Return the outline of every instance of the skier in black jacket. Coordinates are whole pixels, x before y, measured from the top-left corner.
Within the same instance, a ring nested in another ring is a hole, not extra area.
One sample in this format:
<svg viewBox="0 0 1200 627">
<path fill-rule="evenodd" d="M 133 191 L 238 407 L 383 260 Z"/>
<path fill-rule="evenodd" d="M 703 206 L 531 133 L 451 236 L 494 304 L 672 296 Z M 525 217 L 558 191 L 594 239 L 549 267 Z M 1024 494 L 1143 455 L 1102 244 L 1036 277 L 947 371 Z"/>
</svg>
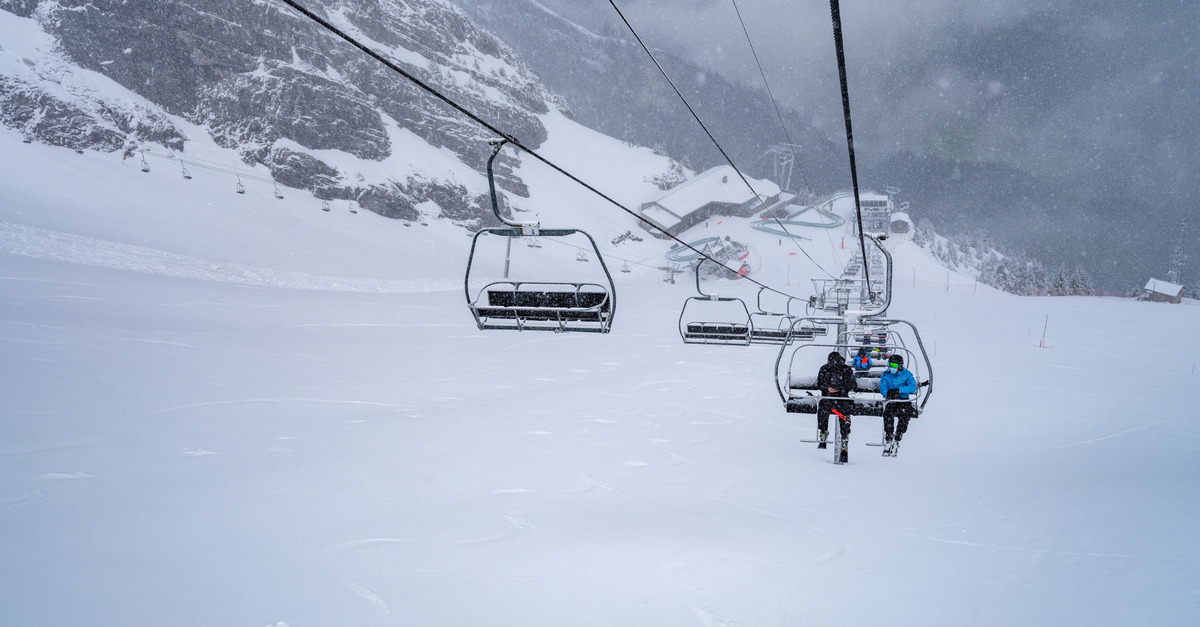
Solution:
<svg viewBox="0 0 1200 627">
<path fill-rule="evenodd" d="M 818 448 L 826 448 L 830 410 L 835 410 L 844 416 L 841 424 L 842 440 L 842 448 L 844 452 L 850 431 L 850 423 L 852 403 L 848 399 L 849 393 L 856 390 L 857 386 L 853 370 L 850 366 L 846 365 L 844 357 L 835 351 L 829 353 L 827 363 L 818 370 L 817 385 L 823 396 L 848 400 L 820 400 L 817 413 L 819 436 Z"/>
</svg>

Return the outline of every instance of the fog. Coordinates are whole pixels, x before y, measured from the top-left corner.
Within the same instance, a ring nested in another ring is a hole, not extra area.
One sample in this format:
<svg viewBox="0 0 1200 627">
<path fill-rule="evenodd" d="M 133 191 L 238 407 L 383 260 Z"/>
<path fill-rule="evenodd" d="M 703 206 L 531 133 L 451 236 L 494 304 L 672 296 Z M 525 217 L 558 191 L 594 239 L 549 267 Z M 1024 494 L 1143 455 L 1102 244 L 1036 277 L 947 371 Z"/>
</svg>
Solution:
<svg viewBox="0 0 1200 627">
<path fill-rule="evenodd" d="M 985 229 L 1052 264 L 1085 264 L 1107 287 L 1126 287 L 1154 274 L 1166 275 L 1171 251 L 1181 245 L 1190 262 L 1180 281 L 1200 284 L 1200 246 L 1195 223 L 1181 231 L 1182 218 L 1195 210 L 1200 192 L 1196 121 L 1200 116 L 1200 50 L 1196 28 L 1200 21 L 1200 3 L 1178 0 L 1141 2 L 1091 1 L 918 2 L 873 0 L 841 3 L 848 77 L 861 176 L 867 184 L 900 186 L 910 193 L 916 215 L 925 214 L 947 230 Z M 816 0 L 742 0 L 735 5 L 731 0 L 620 0 L 616 3 L 649 45 L 696 62 L 746 86 L 762 88 L 762 79 L 738 19 L 741 14 L 775 98 L 833 139 L 845 142 L 828 2 Z M 608 2 L 540 0 L 541 4 L 596 32 L 625 37 L 629 34 Z"/>
</svg>

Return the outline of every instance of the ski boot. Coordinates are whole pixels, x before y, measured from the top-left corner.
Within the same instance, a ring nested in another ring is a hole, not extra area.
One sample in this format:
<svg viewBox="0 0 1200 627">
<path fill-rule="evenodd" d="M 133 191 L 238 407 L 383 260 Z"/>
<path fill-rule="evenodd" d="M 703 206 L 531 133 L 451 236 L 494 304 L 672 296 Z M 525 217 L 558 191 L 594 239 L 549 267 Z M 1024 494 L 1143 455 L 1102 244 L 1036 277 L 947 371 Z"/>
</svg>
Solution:
<svg viewBox="0 0 1200 627">
<path fill-rule="evenodd" d="M 839 451 L 839 455 L 840 463 L 847 463 L 848 459 L 848 439 L 844 437 L 841 441 L 841 447 Z"/>
<path fill-rule="evenodd" d="M 827 432 L 820 432 L 819 437 L 818 445 L 818 449 L 827 449 Z"/>
</svg>

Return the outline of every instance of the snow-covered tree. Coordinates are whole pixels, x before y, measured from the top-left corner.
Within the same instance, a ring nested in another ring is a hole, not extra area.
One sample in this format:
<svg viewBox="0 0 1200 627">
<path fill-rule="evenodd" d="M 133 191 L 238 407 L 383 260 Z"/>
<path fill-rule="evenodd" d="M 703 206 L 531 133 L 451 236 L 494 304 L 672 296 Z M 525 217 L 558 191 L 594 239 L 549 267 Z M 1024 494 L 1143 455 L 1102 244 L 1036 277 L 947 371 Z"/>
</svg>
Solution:
<svg viewBox="0 0 1200 627">
<path fill-rule="evenodd" d="M 1077 265 L 1069 281 L 1068 287 L 1071 294 L 1078 295 L 1091 295 L 1094 289 L 1089 275 L 1080 267 Z"/>
<path fill-rule="evenodd" d="M 1178 284 L 1182 284 L 1184 271 L 1187 261 L 1187 257 L 1183 247 L 1183 242 L 1187 228 L 1187 221 L 1185 216 L 1181 224 L 1178 238 L 1170 258 L 1167 275 L 1167 280 L 1172 283 Z"/>
<path fill-rule="evenodd" d="M 1070 291 L 1070 280 L 1065 265 L 1060 265 L 1051 285 L 1051 294 L 1057 296 L 1069 295 Z"/>
</svg>

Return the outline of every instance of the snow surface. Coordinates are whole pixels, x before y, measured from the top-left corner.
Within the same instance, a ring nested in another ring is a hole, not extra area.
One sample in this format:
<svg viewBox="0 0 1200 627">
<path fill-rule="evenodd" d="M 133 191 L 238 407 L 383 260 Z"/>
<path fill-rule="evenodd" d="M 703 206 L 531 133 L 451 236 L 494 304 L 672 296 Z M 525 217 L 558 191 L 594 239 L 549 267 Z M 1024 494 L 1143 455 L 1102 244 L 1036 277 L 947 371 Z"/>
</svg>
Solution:
<svg viewBox="0 0 1200 627">
<path fill-rule="evenodd" d="M 664 284 L 661 241 L 609 243 L 636 220 L 526 157 L 521 163 L 532 197 L 523 202 L 546 226 L 588 228 L 614 266 L 629 259 L 632 273 L 615 273 L 620 302 L 612 333 L 604 336 L 477 331 L 466 308 L 461 284 L 470 235 L 441 219 L 407 227 L 367 212 L 321 211 L 319 201 L 293 190 L 277 201 L 266 186 L 235 195 L 227 178 L 198 172 L 189 182 L 167 167 L 141 173 L 135 160 L 22 143 L 14 132 L 0 131 L 0 354 L 0 625 L 110 625 L 933 625 L 1192 624 L 1200 607 L 1200 468 L 1196 356 L 1176 343 L 1200 323 L 1200 308 L 1114 298 L 1014 298 L 947 271 L 905 239 L 891 241 L 898 267 L 892 313 L 918 325 L 932 354 L 937 385 L 926 412 L 912 427 L 896 460 L 864 444 L 880 432 L 879 418 L 855 418 L 849 465 L 839 466 L 809 444 L 815 420 L 785 413 L 772 381 L 776 348 L 684 345 L 676 328 L 680 307 L 695 288 L 688 276 Z M 551 114 L 543 153 L 631 207 L 655 194 L 643 177 L 665 169 L 648 151 L 625 148 Z M 838 273 L 855 246 L 845 231 L 813 229 L 805 249 L 728 218 L 684 237 L 731 236 L 753 248 L 754 278 L 806 296 L 810 279 Z M 713 278 L 715 289 L 755 290 Z"/>
</svg>

